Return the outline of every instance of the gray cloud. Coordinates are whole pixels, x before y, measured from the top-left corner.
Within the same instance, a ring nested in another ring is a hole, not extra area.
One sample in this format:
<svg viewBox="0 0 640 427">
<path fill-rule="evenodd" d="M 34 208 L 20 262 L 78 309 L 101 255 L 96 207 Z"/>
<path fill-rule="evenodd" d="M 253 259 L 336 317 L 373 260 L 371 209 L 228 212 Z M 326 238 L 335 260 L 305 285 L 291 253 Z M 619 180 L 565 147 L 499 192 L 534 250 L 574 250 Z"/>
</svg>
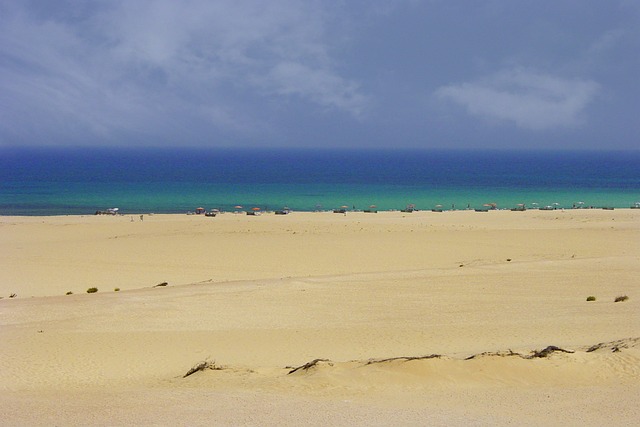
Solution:
<svg viewBox="0 0 640 427">
<path fill-rule="evenodd" d="M 526 148 L 603 146 L 634 148 L 640 127 L 638 112 L 640 61 L 640 14 L 636 1 L 589 2 L 578 9 L 574 0 L 459 2 L 407 0 L 390 1 L 254 0 L 113 0 L 107 1 L 55 0 L 0 0 L 0 145 L 29 144 L 271 146 L 484 147 L 497 148 L 512 147 L 515 138 Z M 484 121 L 503 126 L 484 126 Z"/>
<path fill-rule="evenodd" d="M 32 123 L 35 116 L 48 118 L 48 122 L 40 122 L 38 128 L 21 136 L 28 137 L 62 128 L 55 123 L 71 122 L 95 136 L 107 138 L 121 132 L 155 133 L 158 128 L 177 133 L 185 129 L 171 126 L 177 121 L 207 123 L 221 130 L 262 133 L 268 127 L 263 113 L 257 114 L 250 102 L 268 96 L 289 97 L 294 96 L 325 109 L 334 110 L 356 117 L 361 116 L 367 104 L 367 97 L 361 93 L 357 83 L 338 74 L 330 52 L 321 3 L 282 0 L 267 2 L 241 1 L 199 1 L 180 2 L 166 1 L 111 2 L 108 8 L 99 9 L 78 22 L 78 16 L 32 15 L 18 3 L 4 10 L 0 33 L 4 41 L 0 46 L 0 54 L 4 59 L 0 65 L 0 88 L 8 110 L 15 115 L 11 128 L 15 130 L 17 121 Z M 74 135 L 75 129 L 67 129 L 69 135 Z"/>
<path fill-rule="evenodd" d="M 486 118 L 514 122 L 518 127 L 535 130 L 544 130 L 559 127 L 573 127 L 581 124 L 584 111 L 598 93 L 598 84 L 590 80 L 568 79 L 521 69 L 504 70 L 477 82 L 454 84 L 438 88 L 435 93 L 438 97 L 452 101 L 466 108 L 469 114 Z"/>
<path fill-rule="evenodd" d="M 265 78 L 258 78 L 265 86 L 267 91 L 283 95 L 297 95 L 310 100 L 328 108 L 335 107 L 347 111 L 357 116 L 362 114 L 367 104 L 366 96 L 359 93 L 358 85 L 332 73 L 328 73 L 321 69 L 314 68 L 295 62 L 282 62 L 273 67 Z"/>
</svg>

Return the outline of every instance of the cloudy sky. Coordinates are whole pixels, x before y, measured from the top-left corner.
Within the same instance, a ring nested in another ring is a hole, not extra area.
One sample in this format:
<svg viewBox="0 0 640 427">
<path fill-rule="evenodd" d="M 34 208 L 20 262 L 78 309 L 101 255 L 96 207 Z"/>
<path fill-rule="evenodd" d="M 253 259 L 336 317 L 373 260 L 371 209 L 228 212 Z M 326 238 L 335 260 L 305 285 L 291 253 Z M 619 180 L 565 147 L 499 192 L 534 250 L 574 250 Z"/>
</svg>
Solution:
<svg viewBox="0 0 640 427">
<path fill-rule="evenodd" d="M 560 149 L 640 149 L 640 1 L 634 0 L 301 0 L 157 0 L 0 0 L 0 145 L 91 145 L 288 147 L 372 147 Z"/>
</svg>

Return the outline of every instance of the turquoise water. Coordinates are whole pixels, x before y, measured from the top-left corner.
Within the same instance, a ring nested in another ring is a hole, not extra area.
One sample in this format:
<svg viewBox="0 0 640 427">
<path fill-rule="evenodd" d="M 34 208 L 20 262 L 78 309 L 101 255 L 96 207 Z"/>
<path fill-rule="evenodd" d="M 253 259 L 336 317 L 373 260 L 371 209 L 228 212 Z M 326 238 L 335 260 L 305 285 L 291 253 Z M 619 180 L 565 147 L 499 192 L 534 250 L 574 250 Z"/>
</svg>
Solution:
<svg viewBox="0 0 640 427">
<path fill-rule="evenodd" d="M 439 204 L 448 209 L 478 208 L 487 203 L 497 203 L 498 207 L 510 208 L 519 203 L 570 207 L 583 201 L 585 206 L 629 207 L 640 200 L 640 152 L 553 152 L 372 151 L 148 149 L 6 149 L 0 149 L 0 215 L 39 215 L 88 214 L 111 207 L 119 207 L 122 212 L 182 213 L 200 207 L 230 210 L 237 204 L 247 208 L 279 209 L 286 206 L 296 210 L 332 209 L 344 205 L 362 210 L 374 204 L 381 210 L 404 208 L 408 204 L 415 204 L 417 209 L 430 209 Z"/>
</svg>

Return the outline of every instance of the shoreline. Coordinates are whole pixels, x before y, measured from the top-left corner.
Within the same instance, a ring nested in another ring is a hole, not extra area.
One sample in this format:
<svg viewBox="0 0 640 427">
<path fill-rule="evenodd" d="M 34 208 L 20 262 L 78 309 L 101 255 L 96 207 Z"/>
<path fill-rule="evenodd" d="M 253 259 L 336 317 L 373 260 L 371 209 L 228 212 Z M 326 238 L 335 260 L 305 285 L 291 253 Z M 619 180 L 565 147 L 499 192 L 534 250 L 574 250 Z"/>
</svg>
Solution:
<svg viewBox="0 0 640 427">
<path fill-rule="evenodd" d="M 413 213 L 424 212 L 435 213 L 501 211 L 514 211 L 518 212 L 537 211 L 547 212 L 560 211 L 573 211 L 626 210 L 640 210 L 640 205 L 636 206 L 593 206 L 581 208 L 576 207 L 540 208 L 527 208 L 523 210 L 515 208 L 502 208 L 490 209 L 482 208 L 440 209 L 415 209 L 411 212 L 406 212 L 402 209 L 379 209 L 371 212 L 367 209 L 346 209 L 346 213 L 369 213 L 374 214 L 397 213 Z M 30 214 L 17 215 L 13 214 L 4 214 L 0 213 L 0 218 L 23 218 L 40 217 L 44 218 L 53 217 L 67 217 L 108 216 L 171 215 L 185 215 L 206 216 L 203 214 L 197 214 L 193 211 L 189 211 L 185 212 L 181 211 L 154 212 L 145 210 L 134 211 L 113 215 L 105 213 L 99 214 L 95 212 L 81 213 Z M 292 213 L 314 214 L 333 213 L 336 209 L 310 210 L 287 209 Z M 219 214 L 228 214 L 245 215 L 250 211 L 245 209 L 240 211 L 224 210 L 219 210 Z M 259 213 L 271 215 L 281 209 L 276 209 L 262 210 L 262 207 Z"/>
</svg>

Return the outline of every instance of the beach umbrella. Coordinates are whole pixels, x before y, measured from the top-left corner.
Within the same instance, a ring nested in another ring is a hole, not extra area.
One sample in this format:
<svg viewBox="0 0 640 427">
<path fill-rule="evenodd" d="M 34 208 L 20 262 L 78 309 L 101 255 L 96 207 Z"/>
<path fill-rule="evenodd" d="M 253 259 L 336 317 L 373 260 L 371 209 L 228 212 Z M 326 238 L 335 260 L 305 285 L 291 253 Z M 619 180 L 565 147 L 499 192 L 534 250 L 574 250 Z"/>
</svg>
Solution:
<svg viewBox="0 0 640 427">
<path fill-rule="evenodd" d="M 441 208 L 444 206 L 440 204 L 438 204 L 434 206 L 437 208 Z"/>
<path fill-rule="evenodd" d="M 372 205 L 368 206 L 372 209 L 374 209 L 378 207 L 375 205 Z"/>
<path fill-rule="evenodd" d="M 253 211 L 258 211 L 262 209 L 258 207 L 257 207 L 252 208 Z"/>
<path fill-rule="evenodd" d="M 238 209 L 242 209 L 243 207 L 244 206 L 237 205 L 233 208 Z"/>
<path fill-rule="evenodd" d="M 343 209 L 347 209 L 349 207 L 345 205 L 344 205 L 340 207 Z"/>
</svg>

